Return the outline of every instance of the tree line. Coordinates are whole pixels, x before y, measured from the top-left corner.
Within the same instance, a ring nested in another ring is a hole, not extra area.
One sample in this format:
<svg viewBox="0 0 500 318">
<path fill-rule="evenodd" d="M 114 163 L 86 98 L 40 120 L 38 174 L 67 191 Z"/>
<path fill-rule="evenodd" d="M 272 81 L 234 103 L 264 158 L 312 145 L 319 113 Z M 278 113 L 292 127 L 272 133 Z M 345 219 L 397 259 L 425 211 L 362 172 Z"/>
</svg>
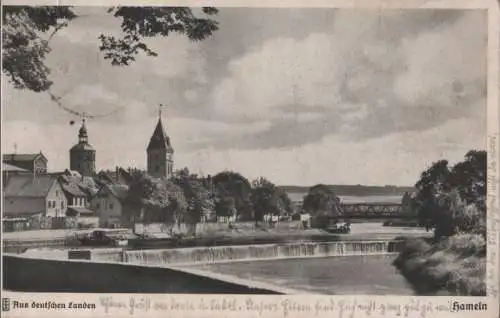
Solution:
<svg viewBox="0 0 500 318">
<path fill-rule="evenodd" d="M 285 191 L 264 177 L 259 177 L 251 182 L 239 173 L 231 171 L 224 171 L 212 176 L 199 176 L 185 168 L 174 172 L 171 178 L 156 178 L 149 175 L 144 171 L 133 169 L 128 169 L 130 179 L 126 202 L 129 207 L 127 217 L 130 222 L 177 224 L 183 223 L 194 224 L 203 221 L 208 221 L 211 216 L 230 218 L 235 221 L 248 221 L 263 222 L 265 214 L 281 217 L 290 218 L 301 213 L 308 213 L 312 215 L 328 215 L 340 213 L 340 201 L 326 185 L 317 185 L 310 188 L 308 193 L 304 198 L 302 206 L 295 206 Z"/>
<path fill-rule="evenodd" d="M 138 170 L 129 170 L 131 178 L 126 202 L 131 208 L 129 218 L 133 221 L 139 221 L 147 223 L 158 222 L 173 224 L 187 223 L 195 224 L 214 214 L 219 217 L 226 217 L 244 221 L 262 221 L 265 214 L 284 216 L 291 215 L 293 211 L 292 203 L 287 194 L 270 181 L 262 177 L 250 182 L 238 172 L 224 171 L 212 176 L 199 176 L 186 168 L 175 171 L 170 179 L 150 177 L 146 172 Z"/>
</svg>

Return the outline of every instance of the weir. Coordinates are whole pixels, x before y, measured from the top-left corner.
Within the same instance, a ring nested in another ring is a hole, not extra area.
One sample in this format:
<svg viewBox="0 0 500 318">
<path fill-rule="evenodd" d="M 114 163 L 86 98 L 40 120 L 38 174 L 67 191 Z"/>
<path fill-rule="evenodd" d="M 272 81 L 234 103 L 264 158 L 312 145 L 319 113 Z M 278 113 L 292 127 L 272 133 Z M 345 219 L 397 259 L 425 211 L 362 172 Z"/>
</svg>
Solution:
<svg viewBox="0 0 500 318">
<path fill-rule="evenodd" d="M 400 241 L 341 241 L 339 242 L 302 242 L 283 244 L 270 244 L 239 246 L 224 246 L 169 249 L 123 251 L 121 256 L 122 262 L 134 264 L 160 266 L 172 266 L 206 264 L 241 261 L 260 260 L 266 260 L 291 258 L 329 257 L 340 256 L 363 255 L 380 255 L 397 253 L 400 245 Z"/>
</svg>

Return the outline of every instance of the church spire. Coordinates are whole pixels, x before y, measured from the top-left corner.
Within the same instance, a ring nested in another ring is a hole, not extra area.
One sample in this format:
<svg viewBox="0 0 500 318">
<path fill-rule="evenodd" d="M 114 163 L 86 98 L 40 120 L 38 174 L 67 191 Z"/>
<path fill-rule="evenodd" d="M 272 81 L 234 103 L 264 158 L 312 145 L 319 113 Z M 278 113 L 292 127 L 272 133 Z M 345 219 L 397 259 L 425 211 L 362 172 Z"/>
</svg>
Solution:
<svg viewBox="0 0 500 318">
<path fill-rule="evenodd" d="M 147 150 L 161 150 L 159 149 L 171 150 L 172 148 L 170 143 L 170 139 L 167 134 L 164 128 L 162 120 L 162 108 L 165 106 L 160 103 L 158 113 L 158 122 L 148 145 Z"/>
<path fill-rule="evenodd" d="M 86 126 L 85 124 L 86 122 L 85 114 L 82 120 L 82 125 L 80 129 L 79 128 L 79 133 L 78 135 L 79 139 L 79 143 L 88 143 L 88 136 Z"/>
</svg>

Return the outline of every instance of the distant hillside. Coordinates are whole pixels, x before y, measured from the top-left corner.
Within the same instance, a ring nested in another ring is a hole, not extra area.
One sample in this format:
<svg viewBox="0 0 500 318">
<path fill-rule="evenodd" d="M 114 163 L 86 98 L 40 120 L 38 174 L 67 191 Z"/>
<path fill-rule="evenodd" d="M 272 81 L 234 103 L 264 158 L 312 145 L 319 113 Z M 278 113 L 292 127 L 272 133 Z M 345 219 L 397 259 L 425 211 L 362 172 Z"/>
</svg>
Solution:
<svg viewBox="0 0 500 318">
<path fill-rule="evenodd" d="M 394 186 L 389 185 L 385 186 L 375 186 L 353 185 L 327 185 L 331 188 L 335 195 L 342 196 L 362 196 L 383 195 L 387 195 L 402 196 L 406 192 L 414 192 L 415 188 L 412 187 Z M 288 193 L 307 193 L 310 187 L 302 186 L 278 186 Z"/>
</svg>

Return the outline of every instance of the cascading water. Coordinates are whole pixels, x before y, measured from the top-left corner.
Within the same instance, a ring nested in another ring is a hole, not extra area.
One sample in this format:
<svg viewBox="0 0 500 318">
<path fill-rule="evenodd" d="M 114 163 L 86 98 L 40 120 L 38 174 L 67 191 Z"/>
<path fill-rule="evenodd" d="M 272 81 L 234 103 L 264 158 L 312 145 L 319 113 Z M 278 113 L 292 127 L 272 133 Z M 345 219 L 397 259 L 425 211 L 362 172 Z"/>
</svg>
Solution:
<svg viewBox="0 0 500 318">
<path fill-rule="evenodd" d="M 201 247 L 191 248 L 151 250 L 124 251 L 122 257 L 123 262 L 145 265 L 157 265 L 155 266 L 207 264 L 222 262 L 270 259 L 295 258 L 320 257 L 357 255 L 376 255 L 394 253 L 397 249 L 397 242 L 381 241 L 371 241 L 351 242 L 346 241 L 342 242 L 313 242 L 282 244 L 275 244 L 236 246 Z"/>
</svg>

